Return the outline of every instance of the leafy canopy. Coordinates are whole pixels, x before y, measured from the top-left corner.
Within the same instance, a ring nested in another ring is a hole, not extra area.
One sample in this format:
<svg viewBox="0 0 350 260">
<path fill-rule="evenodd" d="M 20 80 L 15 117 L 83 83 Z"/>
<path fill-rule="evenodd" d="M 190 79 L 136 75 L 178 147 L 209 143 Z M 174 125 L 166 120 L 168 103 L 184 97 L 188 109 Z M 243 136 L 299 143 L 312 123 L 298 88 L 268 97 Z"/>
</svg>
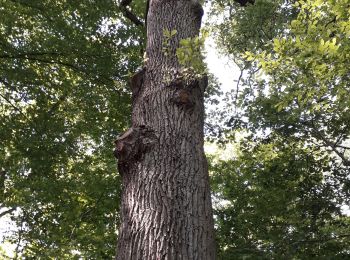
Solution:
<svg viewBox="0 0 350 260">
<path fill-rule="evenodd" d="M 128 126 L 130 107 L 129 91 L 126 87 L 126 81 L 129 71 L 134 71 L 141 61 L 144 35 L 143 31 L 131 25 L 121 14 L 115 1 L 44 1 L 0 0 L 0 165 L 1 175 L 0 206 L 3 212 L 8 212 L 19 228 L 6 239 L 18 246 L 17 251 L 24 257 L 72 259 L 78 253 L 85 258 L 98 259 L 114 255 L 116 226 L 119 220 L 117 213 L 120 182 L 112 153 L 113 139 Z M 141 2 L 134 9 L 141 11 Z"/>
<path fill-rule="evenodd" d="M 220 51 L 231 56 L 242 71 L 237 87 L 228 96 L 227 106 L 220 116 L 226 119 L 226 142 L 235 142 L 238 146 L 235 157 L 228 161 L 212 161 L 214 195 L 227 203 L 216 207 L 217 235 L 222 259 L 295 259 L 328 258 L 343 259 L 349 255 L 349 217 L 343 214 L 341 207 L 349 204 L 349 119 L 349 52 L 349 1 L 280 1 L 258 0 L 253 4 L 243 8 L 232 2 L 226 4 L 220 1 L 214 5 L 214 12 L 222 14 L 227 18 L 217 24 L 215 30 Z"/>
</svg>

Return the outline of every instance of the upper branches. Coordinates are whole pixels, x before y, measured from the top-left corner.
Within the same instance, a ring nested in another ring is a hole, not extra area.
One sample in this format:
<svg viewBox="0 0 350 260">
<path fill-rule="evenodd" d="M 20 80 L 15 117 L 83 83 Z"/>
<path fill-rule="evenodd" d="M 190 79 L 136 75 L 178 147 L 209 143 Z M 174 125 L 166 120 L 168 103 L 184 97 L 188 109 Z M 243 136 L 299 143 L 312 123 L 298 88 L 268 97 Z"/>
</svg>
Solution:
<svg viewBox="0 0 350 260">
<path fill-rule="evenodd" d="M 255 2 L 255 0 L 236 0 L 234 1 L 238 3 L 242 6 L 245 6 L 249 3 L 254 4 Z"/>
<path fill-rule="evenodd" d="M 140 26 L 144 26 L 144 24 L 135 14 L 130 11 L 128 6 L 131 4 L 132 0 L 121 0 L 120 3 L 120 8 L 125 17 L 127 18 L 135 24 L 135 25 Z M 147 1 L 147 8 L 148 6 L 148 2 L 150 1 Z M 146 17 L 147 15 L 147 9 L 146 11 Z"/>
</svg>

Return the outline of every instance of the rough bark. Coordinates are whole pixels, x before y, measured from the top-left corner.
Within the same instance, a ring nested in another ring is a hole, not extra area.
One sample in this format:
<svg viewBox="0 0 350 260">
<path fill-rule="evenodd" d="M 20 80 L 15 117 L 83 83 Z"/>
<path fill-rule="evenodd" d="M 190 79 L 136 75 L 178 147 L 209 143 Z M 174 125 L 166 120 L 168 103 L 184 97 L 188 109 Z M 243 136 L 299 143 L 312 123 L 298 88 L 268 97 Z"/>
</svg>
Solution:
<svg viewBox="0 0 350 260">
<path fill-rule="evenodd" d="M 206 77 L 185 82 L 175 76 L 180 67 L 175 55 L 180 39 L 197 36 L 199 32 L 203 10 L 198 2 L 186 0 L 150 0 L 147 21 L 147 44 L 146 51 L 148 60 L 143 70 L 136 73 L 130 81 L 133 97 L 132 128 L 116 140 L 116 148 L 115 153 L 118 159 L 118 166 L 122 179 L 123 187 L 121 207 L 122 222 L 120 226 L 116 260 L 136 259 L 199 260 L 215 259 L 215 250 L 212 211 L 207 164 L 203 148 L 204 100 L 204 93 L 207 82 Z M 178 31 L 171 41 L 171 54 L 166 55 L 162 50 L 163 34 L 165 29 Z M 173 76 L 173 82 L 168 81 L 169 73 Z"/>
</svg>

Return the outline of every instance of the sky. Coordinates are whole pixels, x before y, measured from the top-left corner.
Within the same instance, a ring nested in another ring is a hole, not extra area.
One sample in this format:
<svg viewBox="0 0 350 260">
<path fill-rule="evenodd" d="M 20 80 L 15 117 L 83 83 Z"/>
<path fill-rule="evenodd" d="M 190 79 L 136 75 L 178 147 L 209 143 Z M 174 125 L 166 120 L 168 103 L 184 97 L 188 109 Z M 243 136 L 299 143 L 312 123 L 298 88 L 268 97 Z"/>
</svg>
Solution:
<svg viewBox="0 0 350 260">
<path fill-rule="evenodd" d="M 215 48 L 215 44 L 213 38 L 207 39 L 205 47 L 207 55 L 206 56 L 206 61 L 208 66 L 209 72 L 214 74 L 218 79 L 221 84 L 221 90 L 225 92 L 232 90 L 236 85 L 236 81 L 239 79 L 240 71 L 237 66 L 233 64 L 228 57 L 225 56 L 218 53 L 217 49 Z"/>
</svg>

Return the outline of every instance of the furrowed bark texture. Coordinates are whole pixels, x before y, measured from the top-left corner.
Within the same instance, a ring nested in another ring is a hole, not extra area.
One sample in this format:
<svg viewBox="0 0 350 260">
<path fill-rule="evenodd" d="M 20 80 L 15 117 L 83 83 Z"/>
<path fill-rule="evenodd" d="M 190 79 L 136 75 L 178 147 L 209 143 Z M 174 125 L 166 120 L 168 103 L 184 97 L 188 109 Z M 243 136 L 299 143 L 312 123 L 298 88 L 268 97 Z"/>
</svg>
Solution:
<svg viewBox="0 0 350 260">
<path fill-rule="evenodd" d="M 181 78 L 175 76 L 180 67 L 175 55 L 180 39 L 198 36 L 203 12 L 199 3 L 187 0 L 150 0 L 147 22 L 147 62 L 145 68 L 134 75 L 130 82 L 133 94 L 132 128 L 116 140 L 116 151 L 119 171 L 122 176 L 123 186 L 121 213 L 122 221 L 119 233 L 116 260 L 137 259 L 160 259 L 179 260 L 196 259 L 200 260 L 215 259 L 214 231 L 207 164 L 203 149 L 204 93 L 207 82 L 206 78 L 184 82 Z M 171 53 L 166 54 L 162 49 L 163 35 L 165 29 L 170 31 L 175 29 L 177 33 L 171 39 Z M 168 82 L 170 74 L 173 82 Z"/>
</svg>

